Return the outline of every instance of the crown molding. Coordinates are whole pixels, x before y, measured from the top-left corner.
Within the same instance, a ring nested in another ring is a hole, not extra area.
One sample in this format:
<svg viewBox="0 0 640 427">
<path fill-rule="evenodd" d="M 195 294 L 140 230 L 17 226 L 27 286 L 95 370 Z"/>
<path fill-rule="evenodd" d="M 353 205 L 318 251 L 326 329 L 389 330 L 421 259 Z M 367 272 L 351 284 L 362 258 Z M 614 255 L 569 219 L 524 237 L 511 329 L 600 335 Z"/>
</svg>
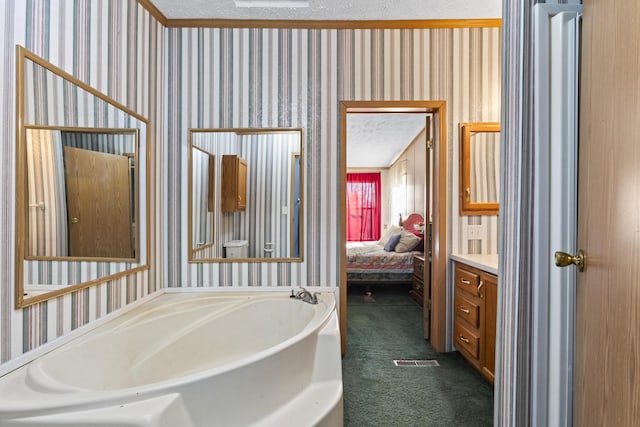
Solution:
<svg viewBox="0 0 640 427">
<path fill-rule="evenodd" d="M 137 0 L 139 5 L 143 7 L 164 26 L 166 27 L 168 19 L 152 2 L 151 0 Z"/>
<path fill-rule="evenodd" d="M 284 28 L 307 29 L 425 29 L 448 28 L 477 28 L 502 27 L 502 19 L 449 19 L 427 20 L 247 20 L 225 19 L 168 19 L 165 25 L 169 28 Z"/>
<path fill-rule="evenodd" d="M 443 19 L 421 20 L 274 20 L 266 19 L 258 20 L 236 19 L 195 19 L 191 18 L 177 19 L 169 19 L 149 0 L 136 0 L 144 8 L 164 26 L 168 28 L 284 28 L 307 29 L 427 29 L 450 28 L 475 28 L 502 27 L 502 19 L 498 18 L 476 19 Z"/>
</svg>

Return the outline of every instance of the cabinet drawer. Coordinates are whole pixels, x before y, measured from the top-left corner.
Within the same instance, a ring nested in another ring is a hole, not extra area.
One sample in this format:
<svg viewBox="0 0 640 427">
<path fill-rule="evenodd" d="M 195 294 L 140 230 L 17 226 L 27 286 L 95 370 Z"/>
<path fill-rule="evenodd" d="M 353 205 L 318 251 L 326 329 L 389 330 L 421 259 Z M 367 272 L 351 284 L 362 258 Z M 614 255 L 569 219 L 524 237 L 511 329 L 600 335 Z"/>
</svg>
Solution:
<svg viewBox="0 0 640 427">
<path fill-rule="evenodd" d="M 466 351 L 471 357 L 475 359 L 479 359 L 479 350 L 480 340 L 477 332 L 473 332 L 460 324 L 460 322 L 454 322 L 454 332 L 455 344 L 456 348 Z"/>
<path fill-rule="evenodd" d="M 414 276 L 412 282 L 412 289 L 409 291 L 410 295 L 418 304 L 423 305 L 424 293 L 424 284 L 422 280 Z"/>
<path fill-rule="evenodd" d="M 466 298 L 458 292 L 456 292 L 454 301 L 455 307 L 455 315 L 467 321 L 471 325 L 476 328 L 480 326 L 479 322 L 479 318 L 480 310 L 479 305 L 469 299 Z"/>
<path fill-rule="evenodd" d="M 418 278 L 423 279 L 424 273 L 423 274 L 424 268 L 424 259 L 421 258 L 417 256 L 414 256 L 413 261 L 413 275 Z"/>
<path fill-rule="evenodd" d="M 420 293 L 421 294 L 423 293 L 424 283 L 420 278 L 414 277 L 412 281 L 412 286 L 413 290 Z"/>
<path fill-rule="evenodd" d="M 472 272 L 456 266 L 455 273 L 455 285 L 460 288 L 473 295 L 477 295 L 478 291 L 479 279 L 479 275 Z"/>
</svg>

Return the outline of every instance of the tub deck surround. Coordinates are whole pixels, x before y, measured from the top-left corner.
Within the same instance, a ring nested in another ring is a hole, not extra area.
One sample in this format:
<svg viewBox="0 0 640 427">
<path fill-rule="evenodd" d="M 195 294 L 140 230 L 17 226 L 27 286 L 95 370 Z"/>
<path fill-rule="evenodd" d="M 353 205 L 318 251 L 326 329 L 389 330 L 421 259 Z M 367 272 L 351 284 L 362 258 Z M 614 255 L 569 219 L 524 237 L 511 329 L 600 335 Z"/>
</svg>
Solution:
<svg viewBox="0 0 640 427">
<path fill-rule="evenodd" d="M 185 426 L 230 425 L 342 425 L 342 383 L 339 333 L 334 294 L 320 293 L 317 306 L 293 299 L 285 292 L 232 293 L 222 292 L 170 292 L 159 296 L 127 312 L 18 369 L 0 378 L 0 425 L 80 425 L 92 423 L 115 425 L 178 425 Z"/>
</svg>

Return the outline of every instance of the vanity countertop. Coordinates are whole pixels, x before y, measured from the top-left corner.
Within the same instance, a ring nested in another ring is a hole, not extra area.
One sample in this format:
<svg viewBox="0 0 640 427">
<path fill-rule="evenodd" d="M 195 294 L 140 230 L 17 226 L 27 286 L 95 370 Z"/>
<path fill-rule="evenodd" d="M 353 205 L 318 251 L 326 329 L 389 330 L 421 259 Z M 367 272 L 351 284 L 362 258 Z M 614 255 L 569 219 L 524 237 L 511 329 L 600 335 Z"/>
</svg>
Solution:
<svg viewBox="0 0 640 427">
<path fill-rule="evenodd" d="M 497 275 L 498 273 L 498 267 L 499 257 L 497 254 L 485 255 L 455 254 L 451 254 L 450 258 L 455 261 L 461 262 L 492 274 Z"/>
</svg>

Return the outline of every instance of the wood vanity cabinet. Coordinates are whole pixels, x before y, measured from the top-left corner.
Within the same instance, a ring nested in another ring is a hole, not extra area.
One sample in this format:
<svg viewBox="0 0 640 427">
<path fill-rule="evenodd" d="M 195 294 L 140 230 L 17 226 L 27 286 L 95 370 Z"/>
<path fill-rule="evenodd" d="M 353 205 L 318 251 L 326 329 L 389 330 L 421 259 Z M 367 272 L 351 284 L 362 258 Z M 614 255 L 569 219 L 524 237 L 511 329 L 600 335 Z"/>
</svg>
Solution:
<svg viewBox="0 0 640 427">
<path fill-rule="evenodd" d="M 221 208 L 222 212 L 233 212 L 244 211 L 246 208 L 247 186 L 247 162 L 236 155 L 222 155 L 222 162 L 221 191 Z"/>
<path fill-rule="evenodd" d="M 496 276 L 486 273 L 485 275 L 484 302 L 485 300 L 484 309 L 485 315 L 484 336 L 485 342 L 482 363 L 482 369 L 481 373 L 492 383 L 494 382 L 495 364 L 496 331 L 497 299 L 498 285 Z"/>
<path fill-rule="evenodd" d="M 497 276 L 462 263 L 456 262 L 454 277 L 455 282 L 454 291 L 454 343 L 460 354 L 486 378 L 493 384 L 494 379 L 495 359 L 496 325 L 497 297 Z"/>
</svg>

